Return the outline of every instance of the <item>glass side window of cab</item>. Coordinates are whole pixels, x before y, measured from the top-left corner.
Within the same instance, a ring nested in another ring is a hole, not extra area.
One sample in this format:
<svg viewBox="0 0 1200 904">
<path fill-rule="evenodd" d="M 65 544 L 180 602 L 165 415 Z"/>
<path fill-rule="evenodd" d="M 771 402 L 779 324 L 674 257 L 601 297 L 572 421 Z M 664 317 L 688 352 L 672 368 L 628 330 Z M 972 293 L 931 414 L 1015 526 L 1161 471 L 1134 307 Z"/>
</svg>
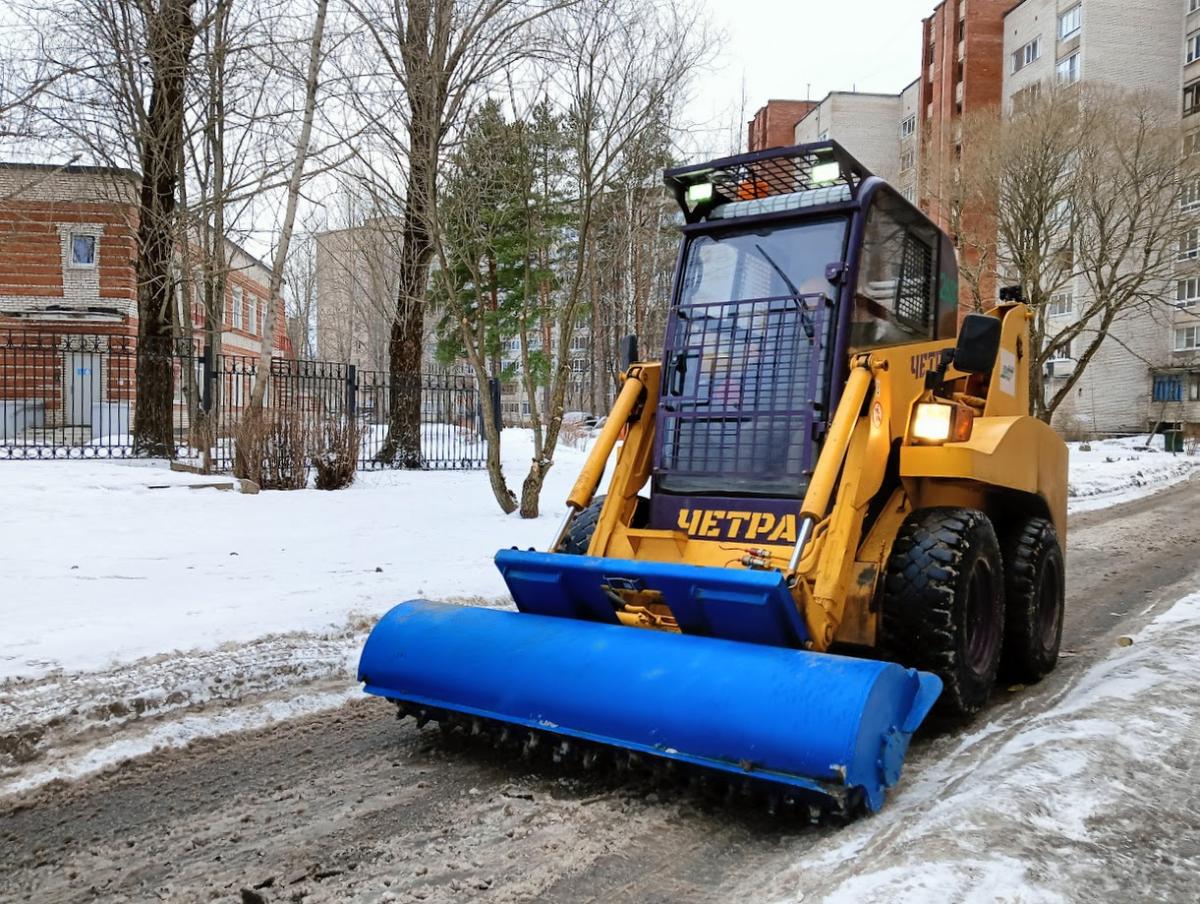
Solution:
<svg viewBox="0 0 1200 904">
<path fill-rule="evenodd" d="M 876 197 L 868 216 L 861 255 L 850 334 L 851 348 L 862 349 L 933 339 L 934 332 L 937 233 L 890 193 L 883 189 Z"/>
</svg>

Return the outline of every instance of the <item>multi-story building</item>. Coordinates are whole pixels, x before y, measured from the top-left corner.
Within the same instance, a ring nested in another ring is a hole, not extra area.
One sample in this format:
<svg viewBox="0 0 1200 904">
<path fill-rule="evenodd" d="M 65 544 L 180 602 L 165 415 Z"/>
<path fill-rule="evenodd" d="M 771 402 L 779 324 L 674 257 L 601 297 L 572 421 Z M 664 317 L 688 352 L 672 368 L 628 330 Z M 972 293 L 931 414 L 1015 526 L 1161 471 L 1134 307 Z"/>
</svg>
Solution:
<svg viewBox="0 0 1200 904">
<path fill-rule="evenodd" d="M 752 152 L 770 148 L 787 146 L 792 143 L 795 126 L 816 105 L 813 101 L 787 100 L 773 99 L 757 111 L 753 119 L 748 123 L 747 140 L 748 150 Z"/>
<path fill-rule="evenodd" d="M 832 138 L 840 143 L 872 172 L 893 183 L 897 184 L 900 171 L 900 125 L 902 118 L 902 95 L 836 91 L 830 93 L 795 124 L 794 143 L 811 143 Z"/>
<path fill-rule="evenodd" d="M 138 333 L 137 253 L 139 176 L 118 168 L 0 163 L 0 436 L 10 439 L 26 430 L 52 426 L 89 437 L 100 428 L 126 433 L 136 398 L 134 365 Z M 234 243 L 226 242 L 227 271 L 223 318 L 222 350 L 233 355 L 259 355 L 266 318 L 274 315 L 274 353 L 291 356 L 281 297 L 269 298 L 269 268 Z M 189 300 L 183 290 L 184 280 L 176 279 L 173 321 L 177 337 L 200 350 L 205 308 L 200 290 Z"/>
<path fill-rule="evenodd" d="M 350 363 L 367 370 L 386 370 L 389 333 L 395 310 L 398 285 L 400 234 L 399 224 L 393 219 L 375 218 L 353 227 L 323 232 L 316 235 L 316 350 L 321 359 Z"/>
<path fill-rule="evenodd" d="M 1134 16 L 1123 0 L 1024 0 L 1011 8 L 1004 19 L 1004 103 L 1010 107 L 1051 84 L 1069 85 L 1085 81 L 1158 94 L 1165 108 L 1178 102 L 1184 82 L 1194 77 L 1200 92 L 1200 64 L 1192 74 L 1184 55 L 1185 38 L 1191 35 L 1184 23 L 1188 7 L 1200 8 L 1200 0 L 1143 0 Z M 1200 403 L 1187 419 L 1181 416 L 1192 384 L 1189 363 L 1200 363 L 1188 349 L 1187 323 L 1200 320 L 1188 306 L 1190 275 L 1200 270 L 1181 250 L 1179 286 L 1163 284 L 1159 310 L 1140 310 L 1111 324 L 1108 336 L 1054 416 L 1056 424 L 1101 432 L 1132 432 L 1153 428 L 1159 421 L 1200 420 Z M 1089 306 L 1088 284 L 1080 277 L 1053 298 L 1047 312 L 1050 334 L 1057 334 Z M 1056 357 L 1045 365 L 1046 394 L 1056 393 L 1075 369 L 1079 353 L 1095 334 L 1085 330 L 1080 337 L 1058 349 Z M 1168 400 L 1179 397 L 1177 416 Z M 1183 91 L 1186 123 L 1188 93 Z M 1199 20 L 1193 26 L 1200 38 Z"/>
</svg>

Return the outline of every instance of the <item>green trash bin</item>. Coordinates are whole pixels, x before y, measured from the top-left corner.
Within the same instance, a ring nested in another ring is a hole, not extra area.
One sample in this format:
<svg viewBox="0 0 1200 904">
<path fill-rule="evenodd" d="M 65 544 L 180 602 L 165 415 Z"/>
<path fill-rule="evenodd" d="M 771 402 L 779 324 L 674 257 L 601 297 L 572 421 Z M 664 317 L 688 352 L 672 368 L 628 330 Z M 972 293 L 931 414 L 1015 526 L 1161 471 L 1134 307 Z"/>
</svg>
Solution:
<svg viewBox="0 0 1200 904">
<path fill-rule="evenodd" d="M 1164 443 L 1166 452 L 1179 453 L 1184 451 L 1183 433 L 1179 430 L 1168 430 L 1164 432 Z"/>
</svg>

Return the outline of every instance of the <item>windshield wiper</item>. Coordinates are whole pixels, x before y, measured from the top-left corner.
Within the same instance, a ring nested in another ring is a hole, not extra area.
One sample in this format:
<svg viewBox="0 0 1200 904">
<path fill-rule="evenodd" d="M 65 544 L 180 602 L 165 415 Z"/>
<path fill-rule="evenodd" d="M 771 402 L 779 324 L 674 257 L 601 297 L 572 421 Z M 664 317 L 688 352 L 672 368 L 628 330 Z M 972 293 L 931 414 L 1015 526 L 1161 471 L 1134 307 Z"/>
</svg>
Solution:
<svg viewBox="0 0 1200 904">
<path fill-rule="evenodd" d="M 806 304 L 802 294 L 786 273 L 766 251 L 761 245 L 756 243 L 754 247 L 762 256 L 783 281 L 787 287 L 793 299 L 799 303 L 801 323 L 807 338 L 811 340 L 815 334 L 815 329 L 808 313 Z"/>
</svg>

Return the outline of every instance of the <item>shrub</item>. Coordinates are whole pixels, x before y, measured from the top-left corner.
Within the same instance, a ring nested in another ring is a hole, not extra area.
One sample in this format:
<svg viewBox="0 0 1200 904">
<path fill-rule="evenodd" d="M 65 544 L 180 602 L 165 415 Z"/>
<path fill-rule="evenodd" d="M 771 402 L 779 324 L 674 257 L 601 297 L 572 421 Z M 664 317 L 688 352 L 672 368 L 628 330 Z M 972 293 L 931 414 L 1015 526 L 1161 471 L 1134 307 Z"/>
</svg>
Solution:
<svg viewBox="0 0 1200 904">
<path fill-rule="evenodd" d="M 234 475 L 240 478 L 251 480 L 263 489 L 302 489 L 307 486 L 309 473 L 308 454 L 308 431 L 301 412 L 293 407 L 278 409 L 269 409 L 245 415 L 235 429 Z"/>
<path fill-rule="evenodd" d="M 336 490 L 350 486 L 355 481 L 361 440 L 361 428 L 354 417 L 329 417 L 325 422 L 321 431 L 319 448 L 314 451 L 312 462 L 316 472 L 315 487 L 324 490 Z"/>
</svg>

